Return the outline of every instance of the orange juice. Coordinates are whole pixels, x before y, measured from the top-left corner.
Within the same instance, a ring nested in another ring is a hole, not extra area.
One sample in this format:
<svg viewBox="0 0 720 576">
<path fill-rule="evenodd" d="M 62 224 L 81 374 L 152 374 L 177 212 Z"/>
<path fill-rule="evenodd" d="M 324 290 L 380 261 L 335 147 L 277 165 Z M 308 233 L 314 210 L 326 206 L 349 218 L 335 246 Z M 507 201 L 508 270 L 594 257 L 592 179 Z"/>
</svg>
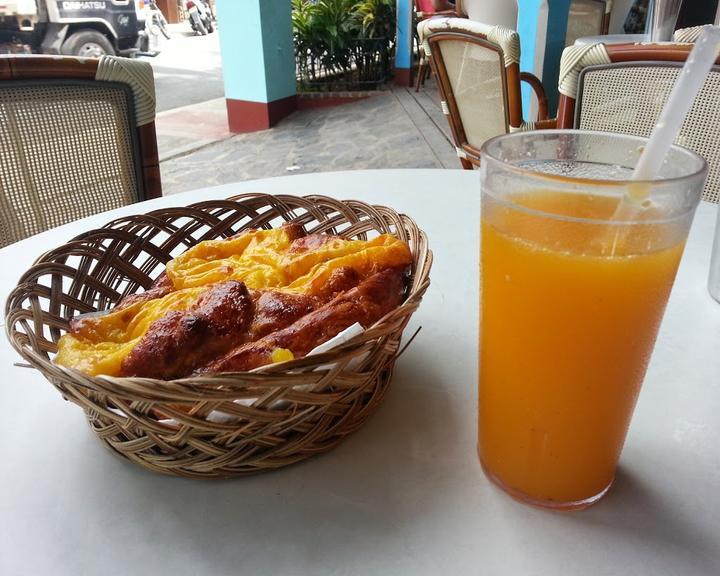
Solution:
<svg viewBox="0 0 720 576">
<path fill-rule="evenodd" d="M 525 500 L 552 507 L 581 507 L 603 494 L 611 482 L 683 249 L 687 227 L 664 221 L 649 209 L 638 222 L 614 226 L 607 223 L 618 205 L 616 198 L 546 191 L 511 197 L 512 203 L 483 199 L 481 283 L 482 289 L 479 383 L 479 456 L 487 474 L 509 492 Z"/>
</svg>

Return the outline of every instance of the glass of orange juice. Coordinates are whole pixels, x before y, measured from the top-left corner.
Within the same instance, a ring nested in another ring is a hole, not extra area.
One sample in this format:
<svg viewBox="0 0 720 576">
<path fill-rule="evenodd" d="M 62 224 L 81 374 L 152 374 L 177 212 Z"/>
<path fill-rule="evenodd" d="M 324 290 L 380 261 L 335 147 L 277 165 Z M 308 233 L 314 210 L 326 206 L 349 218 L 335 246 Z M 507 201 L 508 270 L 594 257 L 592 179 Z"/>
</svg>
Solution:
<svg viewBox="0 0 720 576">
<path fill-rule="evenodd" d="M 600 499 L 611 486 L 628 427 L 707 172 L 706 162 L 693 152 L 674 145 L 656 181 L 628 182 L 645 142 L 642 138 L 593 132 L 553 130 L 510 134 L 488 141 L 482 149 L 481 288 L 478 454 L 486 475 L 504 490 L 521 501 L 556 509 L 583 509 Z"/>
</svg>

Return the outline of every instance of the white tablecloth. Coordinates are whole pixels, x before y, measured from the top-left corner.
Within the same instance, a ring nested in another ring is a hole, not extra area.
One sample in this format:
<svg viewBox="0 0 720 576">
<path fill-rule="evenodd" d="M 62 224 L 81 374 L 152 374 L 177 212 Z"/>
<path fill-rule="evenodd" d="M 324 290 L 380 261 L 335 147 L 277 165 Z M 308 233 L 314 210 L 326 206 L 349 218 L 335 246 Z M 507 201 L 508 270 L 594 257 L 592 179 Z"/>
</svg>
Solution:
<svg viewBox="0 0 720 576">
<path fill-rule="evenodd" d="M 645 574 L 720 575 L 720 309 L 705 289 L 716 206 L 703 203 L 698 212 L 626 445 L 615 486 L 602 502 L 587 511 L 565 514 L 547 512 L 519 504 L 492 486 L 481 472 L 475 453 L 478 298 L 479 182 L 478 172 L 412 170 L 316 174 L 248 182 L 173 196 L 115 211 L 125 214 L 250 191 L 323 194 L 387 204 L 412 215 L 428 233 L 435 258 L 430 289 L 408 332 L 420 324 L 424 329 L 398 363 L 394 380 L 383 406 L 364 428 L 331 453 L 276 472 L 226 481 L 197 481 L 161 476 L 115 458 L 99 444 L 86 425 L 80 409 L 68 403 L 36 371 L 11 366 L 19 358 L 4 340 L 0 345 L 1 386 L 0 455 L 0 575 L 32 575 L 311 575 L 534 575 Z M 4 297 L 35 257 L 82 231 L 108 222 L 107 214 L 57 229 L 0 250 L 0 292 Z"/>
</svg>

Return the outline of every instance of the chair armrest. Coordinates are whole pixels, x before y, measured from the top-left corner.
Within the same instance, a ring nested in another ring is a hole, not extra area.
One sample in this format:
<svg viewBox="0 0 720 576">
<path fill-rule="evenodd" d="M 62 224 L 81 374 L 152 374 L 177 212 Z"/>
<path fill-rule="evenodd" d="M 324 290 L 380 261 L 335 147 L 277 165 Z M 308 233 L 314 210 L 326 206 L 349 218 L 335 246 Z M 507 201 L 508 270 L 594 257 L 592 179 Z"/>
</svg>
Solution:
<svg viewBox="0 0 720 576">
<path fill-rule="evenodd" d="M 423 20 L 431 18 L 435 16 L 452 16 L 452 17 L 456 16 L 455 10 L 441 10 L 443 11 L 430 12 L 416 11 L 416 16 L 419 20 Z"/>
<path fill-rule="evenodd" d="M 534 129 L 537 130 L 549 129 L 553 129 L 557 128 L 557 118 L 549 119 L 538 120 L 534 125 Z"/>
<path fill-rule="evenodd" d="M 528 83 L 534 91 L 538 101 L 538 116 L 537 118 L 539 121 L 548 120 L 548 102 L 543 85 L 537 77 L 531 73 L 527 72 L 520 72 L 520 80 Z"/>
</svg>

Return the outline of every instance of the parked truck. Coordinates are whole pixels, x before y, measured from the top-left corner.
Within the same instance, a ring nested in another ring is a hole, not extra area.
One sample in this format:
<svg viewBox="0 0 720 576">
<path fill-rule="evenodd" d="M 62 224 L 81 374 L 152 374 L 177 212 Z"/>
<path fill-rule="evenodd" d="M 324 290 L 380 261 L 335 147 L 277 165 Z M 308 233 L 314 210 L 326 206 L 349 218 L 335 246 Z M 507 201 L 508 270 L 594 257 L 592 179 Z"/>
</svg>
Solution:
<svg viewBox="0 0 720 576">
<path fill-rule="evenodd" d="M 147 41 L 145 33 L 139 24 L 135 0 L 98 0 L 90 1 L 68 0 L 0 0 L 0 47 L 5 46 L 9 52 L 13 46 L 27 47 L 32 53 L 59 54 L 92 57 L 98 57 L 105 54 L 130 56 L 139 51 Z"/>
</svg>

